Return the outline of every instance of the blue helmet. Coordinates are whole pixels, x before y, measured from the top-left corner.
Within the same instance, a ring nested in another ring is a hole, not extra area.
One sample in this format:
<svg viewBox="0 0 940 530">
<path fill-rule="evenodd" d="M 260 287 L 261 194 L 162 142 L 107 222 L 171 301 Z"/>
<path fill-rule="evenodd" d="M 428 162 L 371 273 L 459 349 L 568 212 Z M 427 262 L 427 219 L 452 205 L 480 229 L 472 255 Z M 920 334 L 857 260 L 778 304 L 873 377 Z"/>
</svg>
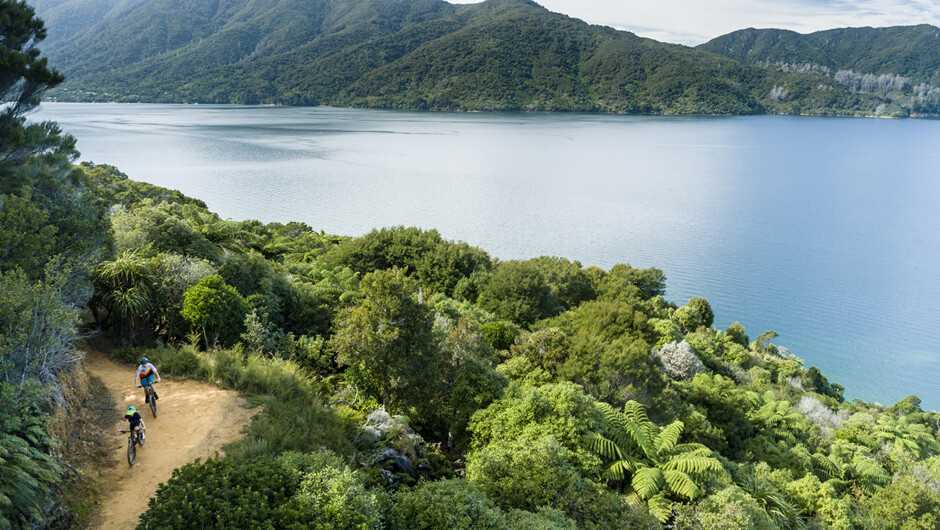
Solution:
<svg viewBox="0 0 940 530">
<path fill-rule="evenodd" d="M 144 358 L 141 358 L 140 363 L 141 365 L 145 365 L 149 363 L 149 361 L 146 357 L 142 357 Z"/>
</svg>

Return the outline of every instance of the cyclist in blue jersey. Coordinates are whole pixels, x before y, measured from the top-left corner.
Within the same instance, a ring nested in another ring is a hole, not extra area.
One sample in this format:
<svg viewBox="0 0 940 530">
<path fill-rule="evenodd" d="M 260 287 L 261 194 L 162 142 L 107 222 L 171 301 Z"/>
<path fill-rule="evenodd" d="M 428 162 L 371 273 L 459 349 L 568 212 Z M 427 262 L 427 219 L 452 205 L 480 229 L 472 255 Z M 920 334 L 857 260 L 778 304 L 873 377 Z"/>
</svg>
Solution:
<svg viewBox="0 0 940 530">
<path fill-rule="evenodd" d="M 160 375 L 154 365 L 150 363 L 148 359 L 145 357 L 141 359 L 136 372 L 135 383 L 136 387 L 144 388 L 145 394 L 145 402 L 149 403 L 149 396 L 147 392 L 147 387 L 153 383 L 161 381 Z M 159 399 L 155 391 L 154 392 L 154 398 Z"/>
</svg>

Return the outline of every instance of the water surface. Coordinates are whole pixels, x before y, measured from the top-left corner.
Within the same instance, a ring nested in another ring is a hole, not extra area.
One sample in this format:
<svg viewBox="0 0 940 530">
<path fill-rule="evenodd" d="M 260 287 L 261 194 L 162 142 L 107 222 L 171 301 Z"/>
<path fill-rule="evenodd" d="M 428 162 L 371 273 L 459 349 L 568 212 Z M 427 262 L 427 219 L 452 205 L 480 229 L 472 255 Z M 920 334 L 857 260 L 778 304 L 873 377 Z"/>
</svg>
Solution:
<svg viewBox="0 0 940 530">
<path fill-rule="evenodd" d="M 299 220 L 330 233 L 360 235 L 375 227 L 401 225 L 437 228 L 445 238 L 468 241 L 505 260 L 551 254 L 607 268 L 618 262 L 663 268 L 668 279 L 668 298 L 683 304 L 690 296 L 704 296 L 712 303 L 718 327 L 740 320 L 753 338 L 771 328 L 781 334 L 777 341 L 846 387 L 848 396 L 887 404 L 916 393 L 928 408 L 940 408 L 940 202 L 940 121 L 765 117 L 701 118 L 635 117 L 558 114 L 464 114 L 263 107 L 88 104 L 46 104 L 36 118 L 53 119 L 78 138 L 82 159 L 115 165 L 135 179 L 175 189 L 203 200 L 222 217 L 268 221 Z"/>
</svg>

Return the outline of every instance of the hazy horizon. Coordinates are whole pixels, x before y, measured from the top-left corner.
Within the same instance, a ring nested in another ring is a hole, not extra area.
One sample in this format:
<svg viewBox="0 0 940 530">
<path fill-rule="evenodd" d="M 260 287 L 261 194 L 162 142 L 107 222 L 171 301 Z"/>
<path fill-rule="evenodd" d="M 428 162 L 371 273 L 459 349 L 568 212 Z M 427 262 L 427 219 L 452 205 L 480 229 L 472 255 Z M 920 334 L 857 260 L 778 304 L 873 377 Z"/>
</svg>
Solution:
<svg viewBox="0 0 940 530">
<path fill-rule="evenodd" d="M 930 0 L 782 0 L 772 3 L 755 0 L 708 0 L 691 3 L 680 0 L 664 0 L 654 3 L 611 0 L 534 0 L 547 9 L 589 22 L 634 32 L 638 35 L 662 41 L 693 46 L 733 31 L 750 27 L 787 29 L 803 33 L 843 27 L 878 27 L 926 24 L 940 26 L 940 5 Z M 481 0 L 447 0 L 458 4 L 477 3 Z"/>
</svg>

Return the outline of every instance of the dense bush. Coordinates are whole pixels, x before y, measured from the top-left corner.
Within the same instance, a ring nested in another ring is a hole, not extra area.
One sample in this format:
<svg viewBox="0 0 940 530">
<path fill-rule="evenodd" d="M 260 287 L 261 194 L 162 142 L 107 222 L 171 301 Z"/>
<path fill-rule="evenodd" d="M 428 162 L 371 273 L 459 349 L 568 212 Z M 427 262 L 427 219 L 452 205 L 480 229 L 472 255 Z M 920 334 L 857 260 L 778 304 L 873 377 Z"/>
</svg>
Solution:
<svg viewBox="0 0 940 530">
<path fill-rule="evenodd" d="M 459 282 L 469 279 L 476 273 L 489 271 L 491 267 L 490 257 L 483 250 L 466 244 L 444 240 L 436 230 L 424 231 L 418 228 L 393 227 L 373 231 L 360 238 L 352 239 L 343 242 L 322 256 L 319 261 L 323 266 L 330 267 L 345 266 L 363 275 L 371 272 L 395 267 L 406 270 L 428 289 L 452 296 Z M 464 295 L 473 291 L 465 282 Z"/>
<path fill-rule="evenodd" d="M 428 405 L 435 389 L 432 382 L 439 380 L 441 361 L 433 333 L 433 318 L 428 308 L 417 299 L 418 289 L 416 282 L 398 269 L 370 273 L 363 278 L 362 285 L 364 300 L 359 306 L 342 311 L 336 321 L 337 330 L 332 342 L 339 364 L 350 367 L 350 376 L 365 394 L 396 408 L 423 407 Z"/>
<path fill-rule="evenodd" d="M 478 302 L 480 306 L 496 315 L 498 318 L 511 321 L 522 326 L 528 326 L 539 319 L 555 315 L 563 309 L 538 265 L 533 262 L 506 261 L 499 264 L 482 289 Z"/>
<path fill-rule="evenodd" d="M 277 528 L 299 528 L 377 530 L 383 528 L 384 491 L 369 491 L 365 488 L 362 477 L 357 472 L 350 470 L 339 457 L 324 451 L 306 455 L 287 453 L 279 457 L 279 463 L 302 477 L 295 495 L 277 509 Z"/>
<path fill-rule="evenodd" d="M 504 321 L 497 321 L 488 323 L 481 324 L 481 329 L 489 345 L 495 350 L 508 350 L 516 340 L 517 332 L 515 328 L 511 323 Z"/>
<path fill-rule="evenodd" d="M 140 527 L 157 529 L 207 527 L 275 528 L 279 507 L 287 502 L 297 492 L 302 476 L 299 472 L 287 468 L 275 459 L 264 457 L 241 461 L 229 458 L 212 458 L 203 462 L 199 460 L 174 470 L 171 478 L 159 487 L 156 496 L 149 501 L 147 511 L 140 515 Z"/>
<path fill-rule="evenodd" d="M 218 344 L 228 345 L 237 339 L 243 328 L 245 317 L 249 309 L 248 304 L 241 295 L 218 275 L 204 277 L 195 285 L 185 291 L 182 314 L 192 329 L 201 334 L 207 348 Z"/>
<path fill-rule="evenodd" d="M 662 271 L 618 265 L 607 271 L 557 257 L 494 264 L 483 251 L 418 229 L 393 228 L 350 239 L 318 233 L 306 225 L 225 221 L 180 194 L 131 182 L 112 169 L 86 166 L 66 180 L 62 166 L 32 181 L 15 172 L 24 189 L 1 188 L 0 209 L 0 526 L 33 527 L 47 523 L 61 470 L 46 413 L 56 401 L 60 369 L 74 363 L 79 310 L 87 304 L 108 340 L 129 345 L 113 352 L 125 362 L 148 356 L 168 378 L 192 377 L 241 392 L 261 407 L 244 438 L 226 447 L 227 457 L 185 466 L 157 493 L 143 527 L 207 526 L 361 528 L 655 528 L 660 523 L 693 528 L 936 527 L 940 414 L 924 411 L 914 395 L 891 407 L 843 401 L 842 388 L 776 344 L 772 330 L 751 341 L 739 323 L 717 331 L 709 302 L 697 297 L 681 308 L 662 299 L 666 284 Z M 117 252 L 104 244 L 105 207 L 120 203 L 111 212 Z"/>
<path fill-rule="evenodd" d="M 49 455 L 58 444 L 49 434 L 49 428 L 52 418 L 39 410 L 45 400 L 44 389 L 30 380 L 20 385 L 0 381 L 0 528 L 31 528 L 32 522 L 43 520 L 46 496 L 59 481 L 61 469 L 55 459 Z"/>
<path fill-rule="evenodd" d="M 414 488 L 400 491 L 394 497 L 389 516 L 389 527 L 395 529 L 406 529 L 419 528 L 427 530 L 480 529 L 509 530 L 505 515 L 485 493 L 468 481 L 460 479 L 451 479 L 435 482 L 423 482 Z"/>
</svg>

